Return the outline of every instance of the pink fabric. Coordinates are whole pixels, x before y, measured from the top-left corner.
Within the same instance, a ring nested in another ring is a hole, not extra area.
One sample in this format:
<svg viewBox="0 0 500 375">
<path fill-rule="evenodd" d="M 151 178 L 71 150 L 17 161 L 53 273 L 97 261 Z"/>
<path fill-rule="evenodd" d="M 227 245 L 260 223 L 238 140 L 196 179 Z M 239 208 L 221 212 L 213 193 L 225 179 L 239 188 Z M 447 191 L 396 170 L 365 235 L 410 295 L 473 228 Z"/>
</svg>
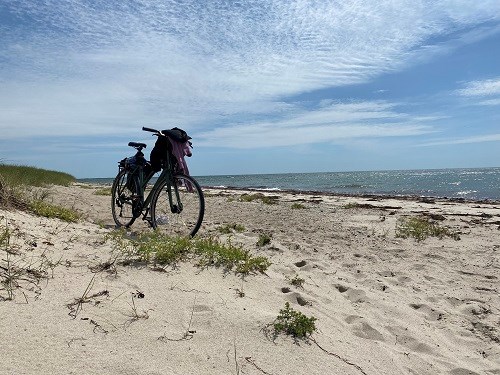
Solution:
<svg viewBox="0 0 500 375">
<path fill-rule="evenodd" d="M 181 143 L 169 138 L 169 140 L 172 146 L 172 151 L 173 155 L 177 158 L 179 169 L 180 172 L 186 175 L 189 175 L 189 170 L 187 164 L 184 157 L 186 156 L 190 157 L 192 155 L 189 142 Z"/>
</svg>

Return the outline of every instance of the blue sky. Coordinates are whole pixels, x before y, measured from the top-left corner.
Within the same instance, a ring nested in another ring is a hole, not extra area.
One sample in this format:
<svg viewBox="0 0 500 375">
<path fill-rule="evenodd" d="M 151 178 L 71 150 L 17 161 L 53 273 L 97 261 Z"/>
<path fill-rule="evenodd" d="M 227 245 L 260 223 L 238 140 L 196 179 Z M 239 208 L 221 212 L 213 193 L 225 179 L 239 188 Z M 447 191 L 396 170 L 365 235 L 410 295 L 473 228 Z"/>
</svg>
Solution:
<svg viewBox="0 0 500 375">
<path fill-rule="evenodd" d="M 151 150 L 154 139 L 140 127 L 164 128 L 183 127 L 193 137 L 194 155 L 188 162 L 193 175 L 473 167 L 500 167 L 500 0 L 370 1 L 349 0 L 333 1 L 254 0 L 242 1 L 123 0 L 119 2 L 88 0 L 0 0 L 0 161 L 66 171 L 78 177 L 112 177 L 117 172 L 117 161 L 132 154 L 127 141 L 145 141 Z"/>
</svg>

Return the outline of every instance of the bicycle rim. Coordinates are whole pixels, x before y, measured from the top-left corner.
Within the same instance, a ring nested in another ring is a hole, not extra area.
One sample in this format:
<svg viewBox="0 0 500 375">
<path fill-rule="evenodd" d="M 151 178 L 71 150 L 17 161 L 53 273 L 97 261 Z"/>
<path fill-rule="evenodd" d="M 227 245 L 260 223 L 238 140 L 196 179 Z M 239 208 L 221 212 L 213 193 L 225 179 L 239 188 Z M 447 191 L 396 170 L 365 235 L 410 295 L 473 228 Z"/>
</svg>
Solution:
<svg viewBox="0 0 500 375">
<path fill-rule="evenodd" d="M 127 227 L 133 224 L 135 218 L 133 215 L 132 205 L 133 201 L 133 193 L 127 186 L 127 178 L 128 174 L 126 170 L 121 170 L 118 174 L 114 181 L 112 188 L 112 202 L 111 200 L 112 214 L 113 218 L 117 227 Z M 137 181 L 132 182 L 137 190 L 136 182 Z"/>
<path fill-rule="evenodd" d="M 195 235 L 201 226 L 204 214 L 204 197 L 201 189 L 198 183 L 190 176 L 180 174 L 173 177 L 173 185 L 171 186 L 165 181 L 156 192 L 152 202 L 151 215 L 153 228 L 168 236 L 176 236 L 191 237 Z M 172 200 L 172 207 L 169 198 L 169 187 Z M 175 210 L 181 206 L 183 210 Z"/>
</svg>

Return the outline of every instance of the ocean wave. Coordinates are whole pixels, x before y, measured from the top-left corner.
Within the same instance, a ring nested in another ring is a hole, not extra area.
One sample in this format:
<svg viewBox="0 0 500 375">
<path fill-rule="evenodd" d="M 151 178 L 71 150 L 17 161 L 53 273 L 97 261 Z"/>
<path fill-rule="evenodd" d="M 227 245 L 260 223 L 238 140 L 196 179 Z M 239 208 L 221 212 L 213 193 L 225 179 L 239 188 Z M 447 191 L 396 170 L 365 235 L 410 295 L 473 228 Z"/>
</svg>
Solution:
<svg viewBox="0 0 500 375">
<path fill-rule="evenodd" d="M 471 194 L 476 193 L 478 192 L 475 190 L 466 190 L 464 191 L 460 191 L 455 194 L 461 196 L 462 196 Z"/>
</svg>

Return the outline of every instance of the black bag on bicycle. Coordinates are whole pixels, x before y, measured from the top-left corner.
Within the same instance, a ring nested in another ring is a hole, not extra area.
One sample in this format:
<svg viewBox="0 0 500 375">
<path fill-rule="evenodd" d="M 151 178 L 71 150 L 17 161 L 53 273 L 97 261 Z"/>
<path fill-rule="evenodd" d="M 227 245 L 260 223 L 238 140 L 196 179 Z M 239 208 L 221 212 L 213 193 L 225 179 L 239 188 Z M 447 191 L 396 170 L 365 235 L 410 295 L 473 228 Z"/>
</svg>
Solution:
<svg viewBox="0 0 500 375">
<path fill-rule="evenodd" d="M 168 137 L 158 137 L 154 147 L 151 152 L 150 157 L 151 168 L 156 172 L 159 171 L 166 166 L 167 160 L 170 159 L 172 163 L 172 167 L 174 171 L 181 171 L 188 175 L 187 165 L 184 160 L 184 156 L 191 156 L 191 153 L 188 148 L 192 146 L 190 141 L 191 137 L 183 130 L 176 127 L 172 129 L 162 130 L 162 133 Z"/>
<path fill-rule="evenodd" d="M 135 194 L 135 190 L 134 177 L 142 170 L 138 167 L 148 168 L 148 164 L 144 157 L 131 156 L 133 157 L 125 158 L 119 163 L 130 172 L 127 175 L 126 188 Z"/>
</svg>

